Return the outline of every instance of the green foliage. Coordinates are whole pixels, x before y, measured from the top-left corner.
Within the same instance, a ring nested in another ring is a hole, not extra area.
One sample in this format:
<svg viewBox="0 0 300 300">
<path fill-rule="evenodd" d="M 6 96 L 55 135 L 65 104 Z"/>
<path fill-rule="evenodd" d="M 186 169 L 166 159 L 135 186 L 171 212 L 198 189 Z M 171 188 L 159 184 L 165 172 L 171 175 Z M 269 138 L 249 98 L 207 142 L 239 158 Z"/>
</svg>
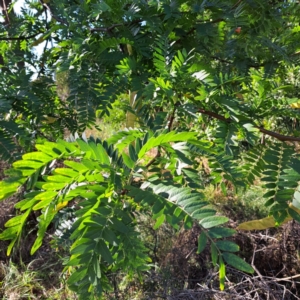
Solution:
<svg viewBox="0 0 300 300">
<path fill-rule="evenodd" d="M 277 223 L 278 224 L 282 223 L 288 216 L 290 210 L 289 205 L 292 201 L 293 197 L 298 186 L 300 168 L 298 155 L 291 146 L 281 143 L 268 144 L 269 147 L 265 150 L 258 153 L 251 150 L 244 158 L 249 162 L 245 166 L 249 172 L 247 177 L 250 183 L 253 183 L 254 177 L 260 177 L 267 191 L 263 196 L 266 200 L 265 205 L 270 208 L 269 211 L 274 217 Z M 296 201 L 295 206 L 297 207 Z"/>
<path fill-rule="evenodd" d="M 126 115 L 125 114 L 126 107 L 128 106 L 129 102 L 128 95 L 121 95 L 121 97 L 115 101 L 112 105 L 112 109 L 110 110 L 109 111 L 109 115 L 104 115 L 101 121 L 101 123 L 106 124 L 111 124 L 112 128 L 116 131 L 120 130 L 120 127 L 123 127 L 125 124 Z M 102 111 L 100 109 L 99 113 L 101 114 Z"/>
<path fill-rule="evenodd" d="M 202 227 L 198 245 L 198 253 L 210 246 L 212 264 L 219 267 L 220 287 L 224 289 L 225 263 L 247 272 L 253 272 L 252 268 L 235 254 L 239 247 L 225 238 L 233 236 L 235 231 L 224 226 L 228 219 L 218 214 L 200 190 L 209 182 L 227 194 L 228 189 L 244 191 L 260 179 L 268 191 L 264 195 L 267 210 L 278 226 L 290 217 L 300 221 L 299 213 L 290 206 L 300 207 L 299 186 L 300 177 L 299 157 L 296 148 L 299 137 L 299 66 L 299 35 L 300 7 L 293 1 L 271 3 L 267 1 L 155 1 L 86 1 L 52 0 L 47 3 L 29 1 L 19 17 L 15 15 L 1 24 L 0 47 L 0 157 L 14 162 L 5 179 L 0 183 L 0 200 L 7 198 L 23 187 L 25 191 L 16 206 L 20 213 L 7 222 L 0 239 L 9 240 L 8 255 L 18 240 L 32 211 L 39 211 L 37 238 L 31 249 L 32 255 L 40 247 L 49 225 L 57 220 L 59 211 L 75 201 L 75 218 L 66 237 L 70 243 L 70 258 L 66 268 L 72 274 L 67 283 L 83 299 L 94 298 L 110 288 L 108 273 L 121 269 L 129 274 L 140 273 L 149 267 L 149 257 L 137 231 L 136 212 L 151 213 L 157 229 L 166 221 L 177 230 L 182 225 L 188 229 L 195 221 Z M 69 143 L 62 140 L 67 130 L 75 135 L 96 124 L 96 115 L 103 119 L 119 117 L 114 110 L 121 98 L 130 93 L 135 96 L 132 103 L 123 109 L 136 115 L 140 129 L 125 129 L 102 141 L 93 139 L 85 141 L 79 139 Z M 34 55 L 32 49 L 44 41 L 45 45 L 41 57 Z"/>
<path fill-rule="evenodd" d="M 46 230 L 61 208 L 74 199 L 77 201 L 76 220 L 71 226 L 71 239 L 70 258 L 66 268 L 73 272 L 68 281 L 69 287 L 84 298 L 88 297 L 100 296 L 103 290 L 109 289 L 107 273 L 121 269 L 130 274 L 146 270 L 150 261 L 136 228 L 134 212 L 150 210 L 156 223 L 153 228 L 158 228 L 165 221 L 177 229 L 182 221 L 186 228 L 191 228 L 192 220 L 198 221 L 203 230 L 202 237 L 199 241 L 199 249 L 205 247 L 204 239 L 208 240 L 215 249 L 214 260 L 222 262 L 222 257 L 226 258 L 226 253 L 239 250 L 235 243 L 215 240 L 233 235 L 234 231 L 219 226 L 225 224 L 228 218 L 216 216 L 216 212 L 204 198 L 203 194 L 194 189 L 180 185 L 175 180 L 155 180 L 159 173 L 148 178 L 143 160 L 147 152 L 156 147 L 169 151 L 172 158 L 181 159 L 173 149 L 184 142 L 192 142 L 196 134 L 187 132 L 177 133 L 173 132 L 163 133 L 156 137 L 150 132 L 141 135 L 142 131 L 135 131 L 139 136 L 134 147 L 131 140 L 123 137 L 126 132 L 119 134 L 118 140 L 114 140 L 115 148 L 99 141 L 91 140 L 87 143 L 81 140 L 71 143 L 67 143 L 61 140 L 56 143 L 45 142 L 36 146 L 38 151 L 23 155 L 23 159 L 14 163 L 11 173 L 17 175 L 1 182 L 2 200 L 12 193 L 12 186 L 16 191 L 22 183 L 27 183 L 28 191 L 23 200 L 15 205 L 22 213 L 5 223 L 6 228 L 0 235 L 0 239 L 11 240 L 8 250 L 9 255 L 14 244 L 20 237 L 25 222 L 32 210 L 40 210 L 37 238 L 31 249 L 32 255 L 41 246 Z M 64 167 L 55 167 L 54 160 L 62 160 Z M 135 179 L 143 180 L 141 187 L 136 186 Z M 169 171 L 176 172 L 176 165 L 174 165 Z M 129 145 L 129 155 L 124 151 Z M 119 154 L 115 149 L 119 149 Z"/>
</svg>

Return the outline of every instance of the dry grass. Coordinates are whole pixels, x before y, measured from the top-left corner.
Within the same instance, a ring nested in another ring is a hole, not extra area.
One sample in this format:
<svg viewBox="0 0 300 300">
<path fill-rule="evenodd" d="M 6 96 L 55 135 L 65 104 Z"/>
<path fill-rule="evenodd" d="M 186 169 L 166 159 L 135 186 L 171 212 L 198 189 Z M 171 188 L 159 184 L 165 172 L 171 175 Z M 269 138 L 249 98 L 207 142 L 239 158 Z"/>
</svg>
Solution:
<svg viewBox="0 0 300 300">
<path fill-rule="evenodd" d="M 63 279 L 63 275 L 61 274 L 62 268 L 60 263 L 52 263 L 51 258 L 48 257 L 44 259 L 33 259 L 29 264 L 17 265 L 10 262 L 6 264 L 0 262 L 0 298 L 4 300 L 10 300 L 14 299 L 21 300 L 35 299 L 60 300 L 66 300 L 77 299 L 76 295 L 68 289 Z M 50 258 L 50 262 L 46 260 Z"/>
</svg>

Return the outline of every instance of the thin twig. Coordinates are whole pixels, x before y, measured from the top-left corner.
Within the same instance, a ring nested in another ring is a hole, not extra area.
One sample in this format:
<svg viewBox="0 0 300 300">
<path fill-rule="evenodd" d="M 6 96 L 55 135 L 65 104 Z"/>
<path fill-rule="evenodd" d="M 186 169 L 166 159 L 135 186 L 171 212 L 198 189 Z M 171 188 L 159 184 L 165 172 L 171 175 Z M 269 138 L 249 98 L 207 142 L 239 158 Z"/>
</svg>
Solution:
<svg viewBox="0 0 300 300">
<path fill-rule="evenodd" d="M 161 156 L 160 150 L 158 148 L 157 155 L 156 153 L 155 157 L 152 158 L 145 167 L 147 168 L 151 166 L 156 160 L 157 158 Z"/>
<path fill-rule="evenodd" d="M 296 275 L 291 276 L 282 278 L 277 278 L 273 279 L 272 277 L 272 280 L 277 282 L 282 281 L 290 281 L 292 279 L 299 278 L 300 276 L 300 274 L 298 274 Z M 299 283 L 300 285 L 300 282 Z"/>
<path fill-rule="evenodd" d="M 252 267 L 261 279 L 263 281 L 264 281 L 263 277 L 259 271 L 256 267 L 254 263 L 256 251 L 256 244 L 253 252 L 253 254 L 251 264 Z"/>
<path fill-rule="evenodd" d="M 175 118 L 175 114 L 177 107 L 177 102 L 174 106 L 173 110 L 169 119 L 168 126 L 168 131 L 171 131 L 172 130 L 172 126 Z"/>
<path fill-rule="evenodd" d="M 40 78 L 41 74 L 43 74 L 45 70 L 44 64 L 42 61 L 42 64 L 38 73 L 37 78 Z M 47 39 L 43 50 L 43 54 L 45 53 L 46 49 L 47 49 L 48 43 L 49 40 Z"/>
<path fill-rule="evenodd" d="M 232 9 L 236 8 L 241 2 L 241 0 L 239 0 L 230 8 Z"/>
<path fill-rule="evenodd" d="M 190 255 L 194 252 L 195 252 L 196 249 L 197 251 L 197 247 L 194 247 L 186 256 L 185 258 L 188 259 Z"/>
</svg>

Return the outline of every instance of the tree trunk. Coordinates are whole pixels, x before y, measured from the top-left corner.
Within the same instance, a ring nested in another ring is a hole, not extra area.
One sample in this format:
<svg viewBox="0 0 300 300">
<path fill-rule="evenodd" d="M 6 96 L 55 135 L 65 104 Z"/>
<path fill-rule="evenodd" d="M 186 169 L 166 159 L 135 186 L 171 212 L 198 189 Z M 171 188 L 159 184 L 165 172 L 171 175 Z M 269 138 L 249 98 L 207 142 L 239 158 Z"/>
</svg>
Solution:
<svg viewBox="0 0 300 300">
<path fill-rule="evenodd" d="M 136 117 L 136 115 L 131 113 L 127 111 L 126 118 L 126 127 L 129 128 L 134 128 Z M 129 91 L 129 97 L 130 105 L 134 110 L 135 104 L 135 100 L 136 92 L 133 92 Z"/>
</svg>

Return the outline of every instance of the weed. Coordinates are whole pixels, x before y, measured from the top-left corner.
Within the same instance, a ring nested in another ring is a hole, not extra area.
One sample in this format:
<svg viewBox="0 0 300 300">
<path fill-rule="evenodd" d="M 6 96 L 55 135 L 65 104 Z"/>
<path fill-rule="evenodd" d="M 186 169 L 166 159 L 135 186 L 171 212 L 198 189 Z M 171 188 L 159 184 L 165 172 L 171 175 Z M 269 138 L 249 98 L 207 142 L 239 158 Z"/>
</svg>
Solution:
<svg viewBox="0 0 300 300">
<path fill-rule="evenodd" d="M 100 120 L 97 120 L 97 123 L 95 127 L 86 129 L 85 132 L 87 138 L 91 136 L 92 136 L 95 138 L 99 138 L 102 140 L 108 139 L 110 137 L 117 131 L 112 123 L 105 123 Z"/>
<path fill-rule="evenodd" d="M 36 272 L 32 271 L 23 267 L 20 271 L 16 265 L 10 262 L 7 266 L 1 264 L 1 271 L 3 278 L 1 284 L 1 292 L 3 299 L 7 300 L 22 299 L 40 299 L 40 296 L 44 294 L 44 289 L 41 284 Z"/>
<path fill-rule="evenodd" d="M 203 191 L 206 197 L 210 203 L 217 207 L 217 210 L 222 214 L 224 214 L 234 221 L 239 223 L 253 219 L 259 219 L 268 216 L 268 209 L 264 205 L 265 199 L 264 201 L 263 195 L 266 191 L 261 186 L 257 185 L 246 191 L 240 191 L 234 196 L 229 190 L 227 196 L 224 195 L 221 190 L 215 189 L 213 185 L 209 185 Z"/>
</svg>

